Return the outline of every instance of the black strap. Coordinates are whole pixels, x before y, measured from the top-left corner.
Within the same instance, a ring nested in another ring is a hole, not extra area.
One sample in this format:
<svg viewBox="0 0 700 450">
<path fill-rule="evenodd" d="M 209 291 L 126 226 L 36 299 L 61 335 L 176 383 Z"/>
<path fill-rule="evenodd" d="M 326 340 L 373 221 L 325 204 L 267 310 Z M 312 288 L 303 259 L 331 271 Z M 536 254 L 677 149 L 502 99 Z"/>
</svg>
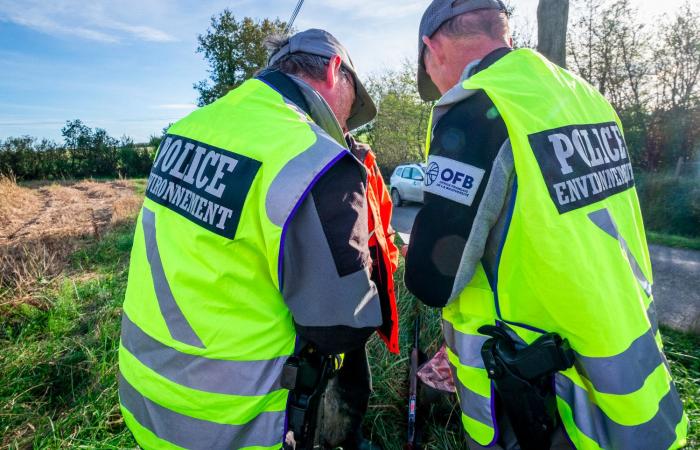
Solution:
<svg viewBox="0 0 700 450">
<path fill-rule="evenodd" d="M 282 387 L 290 390 L 287 409 L 288 430 L 293 432 L 297 450 L 312 450 L 315 444 L 314 440 L 319 411 L 322 406 L 322 398 L 329 380 L 335 374 L 336 356 L 320 354 L 310 345 L 300 351 L 298 355 L 290 357 L 285 364 L 282 379 Z M 285 442 L 284 449 L 293 448 Z"/>
<path fill-rule="evenodd" d="M 501 47 L 491 52 L 484 57 L 479 63 L 475 69 L 473 73 L 477 73 L 487 68 L 503 57 L 510 53 L 514 49 L 507 47 Z"/>
</svg>

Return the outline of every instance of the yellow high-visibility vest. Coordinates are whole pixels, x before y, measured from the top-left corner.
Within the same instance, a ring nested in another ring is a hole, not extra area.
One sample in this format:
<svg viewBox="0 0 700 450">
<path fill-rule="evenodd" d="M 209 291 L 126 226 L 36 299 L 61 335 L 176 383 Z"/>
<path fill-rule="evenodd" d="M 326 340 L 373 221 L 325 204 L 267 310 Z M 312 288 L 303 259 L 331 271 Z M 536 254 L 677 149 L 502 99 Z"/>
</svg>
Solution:
<svg viewBox="0 0 700 450">
<path fill-rule="evenodd" d="M 476 331 L 481 325 L 498 323 L 513 331 L 519 340 L 531 343 L 544 332 L 554 332 L 569 340 L 577 359 L 575 366 L 554 376 L 558 410 L 569 438 L 578 449 L 649 450 L 677 448 L 685 444 L 688 422 L 665 359 L 654 313 L 651 265 L 630 160 L 618 116 L 603 96 L 583 80 L 553 64 L 531 49 L 514 50 L 461 84 L 465 90 L 483 90 L 493 102 L 506 124 L 513 153 L 516 178 L 494 273 L 489 278 L 481 265 L 470 283 L 443 311 L 443 327 L 462 409 L 462 420 L 468 434 L 481 445 L 490 445 L 497 439 L 492 387 L 479 352 L 486 338 Z"/>
<path fill-rule="evenodd" d="M 296 335 L 292 318 L 281 294 L 284 232 L 295 212 L 317 179 L 347 152 L 282 95 L 261 81 L 253 78 L 214 103 L 198 110 L 171 126 L 159 150 L 146 188 L 146 197 L 135 232 L 123 318 L 119 358 L 121 407 L 126 423 L 143 448 L 248 449 L 279 449 L 283 441 L 288 391 L 280 387 L 280 375 L 286 359 L 294 352 Z"/>
</svg>

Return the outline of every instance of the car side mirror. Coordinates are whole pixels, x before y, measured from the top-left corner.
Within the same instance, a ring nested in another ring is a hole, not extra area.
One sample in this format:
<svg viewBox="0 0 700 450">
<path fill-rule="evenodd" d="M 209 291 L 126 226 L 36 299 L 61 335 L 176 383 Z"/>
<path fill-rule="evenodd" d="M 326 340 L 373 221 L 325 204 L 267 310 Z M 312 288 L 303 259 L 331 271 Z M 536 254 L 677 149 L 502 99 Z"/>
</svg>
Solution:
<svg viewBox="0 0 700 450">
<path fill-rule="evenodd" d="M 421 175 L 417 175 L 417 177 L 414 177 L 414 180 L 419 181 L 423 181 L 424 179 L 425 178 Z"/>
</svg>

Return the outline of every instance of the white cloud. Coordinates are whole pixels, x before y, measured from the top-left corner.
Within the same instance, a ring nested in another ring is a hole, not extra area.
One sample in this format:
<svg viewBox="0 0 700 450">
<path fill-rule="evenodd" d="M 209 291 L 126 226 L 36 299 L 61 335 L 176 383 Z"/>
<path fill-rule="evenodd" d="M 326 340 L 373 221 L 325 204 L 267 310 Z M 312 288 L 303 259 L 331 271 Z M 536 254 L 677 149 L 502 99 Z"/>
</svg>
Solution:
<svg viewBox="0 0 700 450">
<path fill-rule="evenodd" d="M 422 14 L 428 4 L 425 0 L 385 0 L 381 1 L 373 0 L 357 0 L 353 1 L 341 0 L 325 0 L 321 9 L 331 9 L 348 14 L 351 17 L 357 18 L 385 20 L 389 19 L 393 20 L 416 14 Z"/>
<path fill-rule="evenodd" d="M 38 0 L 25 0 L 20 3 L 12 0 L 0 0 L 0 21 L 10 22 L 54 36 L 71 36 L 94 41 L 108 43 L 113 43 L 129 40 L 137 40 L 155 42 L 171 42 L 177 40 L 171 35 L 152 26 L 132 24 L 130 20 L 120 20 L 99 1 L 88 3 L 78 0 L 68 0 L 47 2 Z M 123 12 L 123 8 L 119 8 L 119 12 Z"/>
<path fill-rule="evenodd" d="M 190 111 L 196 109 L 197 105 L 193 103 L 173 103 L 171 104 L 163 104 L 157 105 L 153 107 L 154 109 L 171 110 L 185 110 Z"/>
<path fill-rule="evenodd" d="M 146 26 L 130 25 L 125 23 L 114 21 L 104 21 L 102 25 L 117 31 L 122 31 L 128 33 L 133 37 L 141 40 L 153 42 L 173 42 L 177 40 L 175 37 L 163 31 L 150 27 Z"/>
<path fill-rule="evenodd" d="M 99 31 L 79 26 L 71 26 L 63 25 L 49 18 L 42 15 L 25 14 L 12 12 L 5 15 L 5 20 L 52 35 L 58 35 L 73 36 L 85 39 L 108 43 L 119 42 L 118 38 L 109 34 Z"/>
</svg>

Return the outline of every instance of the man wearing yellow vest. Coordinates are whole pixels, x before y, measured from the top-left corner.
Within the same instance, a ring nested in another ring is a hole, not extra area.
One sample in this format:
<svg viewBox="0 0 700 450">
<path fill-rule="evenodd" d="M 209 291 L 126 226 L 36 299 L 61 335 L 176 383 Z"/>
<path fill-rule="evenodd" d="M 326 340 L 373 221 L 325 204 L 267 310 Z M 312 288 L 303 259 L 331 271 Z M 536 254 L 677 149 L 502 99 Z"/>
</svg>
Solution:
<svg viewBox="0 0 700 450">
<path fill-rule="evenodd" d="M 428 137 L 425 204 L 416 217 L 407 254 L 406 285 L 417 297 L 430 306 L 442 308 L 444 334 L 470 448 L 653 450 L 676 448 L 684 445 L 688 423 L 664 356 L 654 311 L 651 267 L 629 156 L 619 119 L 609 103 L 589 84 L 529 49 L 513 50 L 505 7 L 500 0 L 433 0 L 420 24 L 418 87 L 423 100 L 436 100 Z"/>
<path fill-rule="evenodd" d="M 126 423 L 142 448 L 249 449 L 310 448 L 309 426 L 327 375 L 337 369 L 338 354 L 346 353 L 338 378 L 338 396 L 353 408 L 354 434 L 342 442 L 328 442 L 348 449 L 368 447 L 359 435 L 361 419 L 369 396 L 369 374 L 364 348 L 367 337 L 383 322 L 381 301 L 371 277 L 365 192 L 366 174 L 363 165 L 348 151 L 343 131 L 363 125 L 374 117 L 376 110 L 343 46 L 328 32 L 312 29 L 272 42 L 269 68 L 217 101 L 194 112 L 170 127 L 155 159 L 135 233 L 119 348 L 120 402 Z"/>
</svg>

